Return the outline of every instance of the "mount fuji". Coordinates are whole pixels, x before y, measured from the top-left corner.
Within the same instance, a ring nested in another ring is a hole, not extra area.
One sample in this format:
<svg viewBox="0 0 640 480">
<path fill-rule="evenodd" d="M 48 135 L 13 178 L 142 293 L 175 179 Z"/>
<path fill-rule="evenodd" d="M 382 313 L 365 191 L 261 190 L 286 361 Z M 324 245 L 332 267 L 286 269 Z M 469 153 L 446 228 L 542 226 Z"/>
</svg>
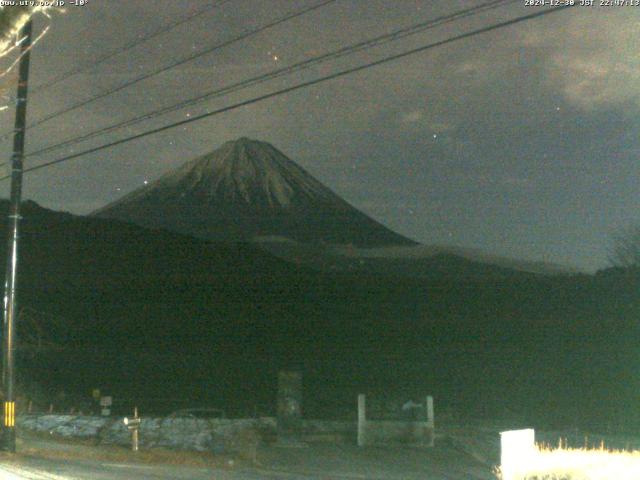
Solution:
<svg viewBox="0 0 640 480">
<path fill-rule="evenodd" d="M 352 206 L 269 143 L 243 138 L 225 143 L 213 152 L 186 163 L 177 169 L 93 213 L 94 216 L 119 219 L 150 228 L 160 228 L 214 241 L 252 241 L 256 239 L 275 237 L 305 243 L 347 245 L 363 248 L 417 245 L 412 240 L 392 231 Z"/>
</svg>

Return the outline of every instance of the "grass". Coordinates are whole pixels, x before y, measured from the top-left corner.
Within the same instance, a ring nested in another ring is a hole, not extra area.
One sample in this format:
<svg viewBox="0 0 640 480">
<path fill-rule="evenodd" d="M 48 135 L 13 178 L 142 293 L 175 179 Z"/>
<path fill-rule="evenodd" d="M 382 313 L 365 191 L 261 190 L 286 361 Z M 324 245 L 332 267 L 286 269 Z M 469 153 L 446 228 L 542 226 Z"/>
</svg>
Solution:
<svg viewBox="0 0 640 480">
<path fill-rule="evenodd" d="M 526 464 L 520 465 L 517 472 L 505 474 L 498 469 L 496 473 L 499 478 L 505 480 L 630 480 L 640 479 L 640 451 L 608 450 L 603 443 L 599 449 L 577 448 L 571 448 L 561 447 L 552 449 L 547 446 L 538 446 L 535 453 Z"/>
</svg>

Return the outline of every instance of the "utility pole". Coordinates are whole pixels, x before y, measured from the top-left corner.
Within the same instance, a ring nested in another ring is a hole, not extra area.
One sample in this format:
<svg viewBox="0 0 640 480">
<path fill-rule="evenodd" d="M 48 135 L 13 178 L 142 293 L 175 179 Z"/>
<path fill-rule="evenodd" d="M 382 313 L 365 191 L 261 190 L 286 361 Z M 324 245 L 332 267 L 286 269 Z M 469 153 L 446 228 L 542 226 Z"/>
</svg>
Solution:
<svg viewBox="0 0 640 480">
<path fill-rule="evenodd" d="M 16 452 L 15 417 L 14 366 L 16 306 L 17 274 L 18 248 L 20 209 L 22 186 L 28 83 L 32 29 L 32 23 L 30 19 L 20 31 L 19 37 L 22 41 L 17 94 L 13 152 L 11 162 L 11 187 L 9 212 L 7 225 L 8 237 L 7 263 L 5 277 L 3 340 L 3 370 L 2 374 L 4 397 L 4 417 L 0 450 Z"/>
</svg>

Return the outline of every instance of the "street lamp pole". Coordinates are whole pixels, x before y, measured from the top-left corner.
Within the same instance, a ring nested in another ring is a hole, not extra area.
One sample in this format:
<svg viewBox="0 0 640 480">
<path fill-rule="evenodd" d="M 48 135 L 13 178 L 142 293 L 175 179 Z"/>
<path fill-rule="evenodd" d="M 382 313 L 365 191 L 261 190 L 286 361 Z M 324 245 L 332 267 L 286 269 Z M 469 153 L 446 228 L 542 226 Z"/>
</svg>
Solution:
<svg viewBox="0 0 640 480">
<path fill-rule="evenodd" d="M 7 225 L 8 233 L 8 242 L 7 261 L 5 278 L 3 341 L 3 370 L 2 375 L 4 395 L 4 413 L 3 426 L 0 449 L 6 451 L 15 452 L 16 447 L 15 424 L 14 358 L 15 346 L 15 340 L 17 273 L 20 208 L 22 188 L 23 166 L 26 120 L 28 81 L 32 32 L 32 23 L 30 19 L 20 31 L 19 36 L 22 41 L 17 96 L 13 150 L 11 162 L 11 187 L 9 212 Z"/>
</svg>

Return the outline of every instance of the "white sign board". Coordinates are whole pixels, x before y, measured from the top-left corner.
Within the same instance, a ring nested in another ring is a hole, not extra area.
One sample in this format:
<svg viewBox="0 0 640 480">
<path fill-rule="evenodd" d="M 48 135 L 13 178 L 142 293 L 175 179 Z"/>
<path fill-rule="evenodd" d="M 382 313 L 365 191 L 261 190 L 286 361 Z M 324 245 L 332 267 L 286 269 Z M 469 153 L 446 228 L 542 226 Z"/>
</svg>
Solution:
<svg viewBox="0 0 640 480">
<path fill-rule="evenodd" d="M 533 429 L 525 429 L 502 432 L 500 433 L 501 437 L 501 471 L 503 480 L 514 480 L 520 477 L 520 473 L 526 471 L 534 463 L 537 452 L 535 444 L 535 433 Z"/>
</svg>

